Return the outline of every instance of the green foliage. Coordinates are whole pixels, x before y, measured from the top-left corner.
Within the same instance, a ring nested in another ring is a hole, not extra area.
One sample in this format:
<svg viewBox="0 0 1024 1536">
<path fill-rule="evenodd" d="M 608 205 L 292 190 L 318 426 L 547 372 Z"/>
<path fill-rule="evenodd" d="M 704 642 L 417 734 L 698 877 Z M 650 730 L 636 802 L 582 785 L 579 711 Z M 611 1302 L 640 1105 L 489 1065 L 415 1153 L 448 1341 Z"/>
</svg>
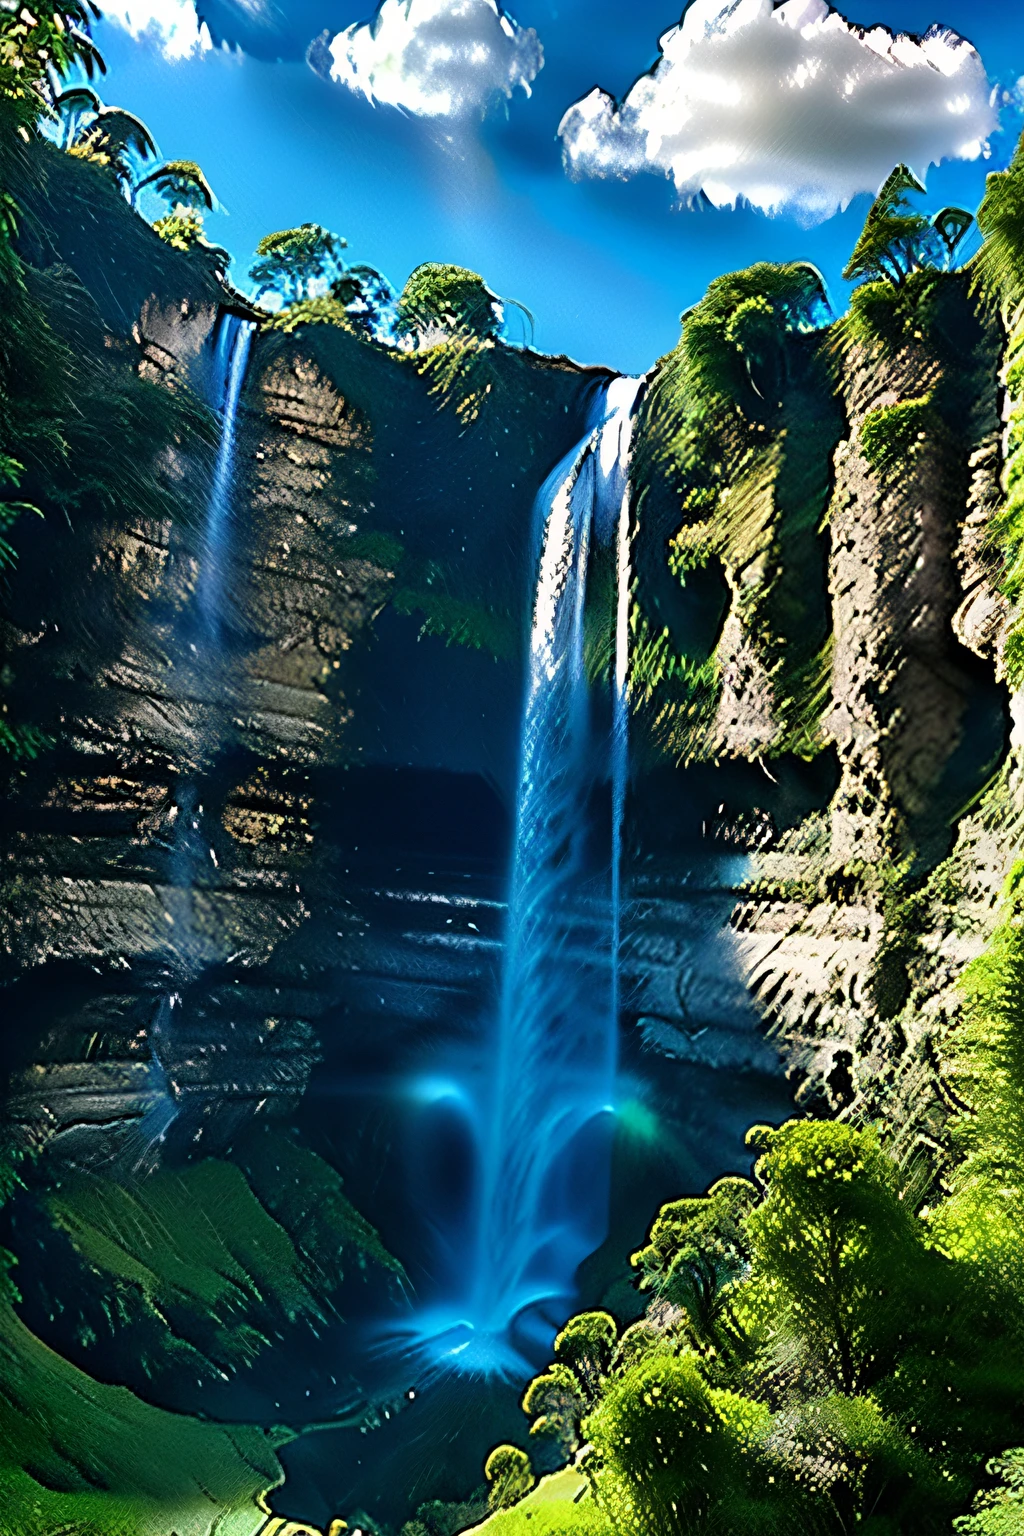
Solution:
<svg viewBox="0 0 1024 1536">
<path fill-rule="evenodd" d="M 586 1392 L 575 1373 L 568 1365 L 556 1363 L 530 1382 L 522 1401 L 523 1410 L 531 1420 L 530 1435 L 549 1449 L 559 1464 L 567 1463 L 578 1443 L 579 1424 L 593 1395 Z"/>
<path fill-rule="evenodd" d="M 595 1311 L 579 1314 L 572 1318 L 558 1334 L 554 1342 L 555 1361 L 571 1370 L 588 1395 L 592 1395 L 609 1366 L 617 1337 L 617 1329 L 614 1319 L 606 1312 Z"/>
<path fill-rule="evenodd" d="M 700 1199 L 679 1200 L 663 1208 L 633 1262 L 654 1302 L 647 1318 L 628 1329 L 596 1382 L 596 1397 L 580 1433 L 592 1448 L 584 1461 L 594 1500 L 618 1536 L 698 1536 L 703 1533 L 830 1533 L 858 1528 L 882 1536 L 939 1536 L 967 1506 L 988 1458 L 1017 1435 L 1024 1420 L 1024 1288 L 1019 1271 L 991 1261 L 991 1209 L 957 1206 L 959 1194 L 920 1216 L 905 1195 L 899 1171 L 875 1133 L 842 1124 L 804 1120 L 750 1133 L 760 1152 L 754 1180 L 724 1179 Z M 1004 940 L 992 965 L 976 970 L 972 984 L 990 1023 L 982 1054 L 989 1065 L 986 1093 L 1024 1099 L 1015 1065 L 996 1072 L 991 1017 L 1023 1012 L 1024 976 L 1007 957 Z M 1002 1486 L 981 1496 L 971 1520 L 1019 1502 L 1019 1469 L 1009 1467 Z M 531 1386 L 523 1405 L 531 1414 L 567 1387 L 552 1368 Z M 1005 1153 L 997 1171 L 1003 1185 L 1020 1182 Z M 967 1158 L 964 1188 L 978 1189 L 978 1163 Z M 969 1226 L 975 1241 L 956 1243 Z"/>
<path fill-rule="evenodd" d="M 90 22 L 100 14 L 90 0 L 42 0 L 36 4 L 0 10 L 0 105 L 9 124 L 25 135 L 36 127 L 39 118 L 54 116 L 55 82 L 80 66 L 91 79 L 95 71 L 106 68 L 89 34 Z"/>
<path fill-rule="evenodd" d="M 657 1356 L 630 1369 L 613 1381 L 584 1428 L 593 1449 L 588 1464 L 596 1501 L 622 1536 L 689 1536 L 690 1532 L 720 1530 L 738 1533 L 814 1529 L 813 1523 L 801 1521 L 803 1499 L 781 1468 L 773 1472 L 759 1452 L 771 1420 L 765 1405 L 709 1387 L 695 1355 Z"/>
<path fill-rule="evenodd" d="M 733 610 L 758 655 L 774 699 L 779 731 L 772 751 L 819 751 L 816 723 L 823 699 L 820 674 L 829 632 L 824 548 L 821 527 L 830 492 L 832 452 L 843 423 L 829 386 L 818 329 L 830 314 L 819 274 L 807 264 L 760 264 L 712 283 L 700 304 L 683 316 L 682 338 L 674 352 L 661 359 L 640 407 L 633 475 L 639 532 L 634 560 L 639 583 L 631 693 L 654 737 L 677 757 L 706 749 L 719 691 L 714 652 L 721 631 L 710 631 L 702 646 L 652 624 L 644 602 L 645 591 L 660 591 L 663 611 L 685 632 L 688 612 L 726 576 Z M 686 592 L 671 598 L 663 575 L 664 566 Z"/>
<path fill-rule="evenodd" d="M 508 1444 L 501 1444 L 490 1453 L 485 1463 L 484 1472 L 489 1488 L 488 1502 L 491 1510 L 508 1508 L 516 1503 L 528 1493 L 533 1486 L 535 1479 L 528 1454 L 518 1447 Z"/>
<path fill-rule="evenodd" d="M 284 308 L 266 322 L 266 329 L 280 331 L 285 334 L 291 334 L 301 326 L 313 324 L 330 324 L 351 332 L 354 327 L 345 305 L 331 295 L 307 299 L 300 299 Z"/>
<path fill-rule="evenodd" d="M 988 304 L 1003 311 L 1012 330 L 1024 298 L 1024 142 L 1019 142 L 1007 171 L 992 173 L 987 177 L 985 196 L 978 210 L 977 221 L 984 240 L 971 265 L 973 281 Z"/>
<path fill-rule="evenodd" d="M 130 193 L 135 177 L 135 162 L 156 156 L 156 148 L 148 129 L 138 117 L 120 108 L 103 106 L 87 124 L 77 129 L 67 147 L 67 153 L 102 168 L 111 174 L 120 189 Z"/>
<path fill-rule="evenodd" d="M 344 306 L 350 324 L 361 334 L 378 337 L 378 328 L 383 327 L 385 335 L 387 331 L 386 317 L 393 305 L 393 294 L 387 279 L 375 269 L 365 264 L 356 264 L 346 268 L 331 284 L 331 296 Z"/>
<path fill-rule="evenodd" d="M 501 302 L 487 287 L 479 275 L 467 269 L 452 265 L 428 262 L 422 264 L 412 272 L 398 300 L 396 333 L 432 341 L 442 336 L 494 341 L 498 336 L 502 325 Z"/>
<path fill-rule="evenodd" d="M 30 1333 L 9 1305 L 0 1304 L 0 1499 L 3 1527 L 22 1536 L 51 1536 L 62 1530 L 89 1536 L 142 1536 L 143 1531 L 176 1529 L 197 1536 L 247 1536 L 259 1519 L 258 1500 L 283 1477 L 275 1450 L 289 1435 L 247 1427 L 214 1424 L 147 1405 L 125 1388 L 97 1382 L 61 1358 Z"/>
<path fill-rule="evenodd" d="M 177 205 L 165 215 L 154 222 L 153 227 L 156 233 L 167 243 L 177 250 L 187 251 L 204 240 L 204 223 L 202 215 L 194 209 L 184 205 Z"/>
<path fill-rule="evenodd" d="M 865 417 L 861 427 L 860 443 L 865 456 L 870 464 L 883 479 L 891 479 L 907 469 L 928 439 L 930 429 L 934 430 L 936 417 L 931 394 L 871 410 Z"/>
<path fill-rule="evenodd" d="M 631 1264 L 640 1272 L 639 1287 L 684 1310 L 696 1340 L 725 1354 L 742 1344 L 742 1335 L 731 1306 L 732 1288 L 749 1263 L 749 1244 L 743 1222 L 754 1204 L 755 1188 L 746 1180 L 728 1177 L 715 1184 L 704 1198 L 680 1200 L 663 1206 L 652 1227 L 646 1246 L 632 1255 Z"/>
<path fill-rule="evenodd" d="M 298 227 L 274 232 L 262 238 L 256 248 L 257 260 L 250 269 L 250 276 L 257 286 L 256 298 L 273 289 L 289 304 L 312 297 L 311 286 L 318 281 L 328 279 L 336 272 L 341 262 L 340 252 L 347 246 L 347 241 L 315 223 L 308 222 Z"/>
<path fill-rule="evenodd" d="M 125 1292 L 154 1317 L 170 1321 L 172 1345 L 181 1339 L 220 1370 L 249 1362 L 267 1341 L 264 1330 L 276 1319 L 292 1320 L 301 1314 L 322 1320 L 322 1309 L 306 1283 L 298 1256 L 285 1231 L 264 1210 L 237 1167 L 209 1159 L 181 1173 L 163 1172 L 126 1186 L 84 1174 L 65 1181 L 46 1198 L 52 1221 L 67 1234 L 86 1264 L 109 1277 L 115 1292 Z"/>
<path fill-rule="evenodd" d="M 977 1495 L 970 1515 L 954 1520 L 954 1530 L 960 1536 L 1024 1536 L 1024 1449 L 1014 1448 L 989 1462 L 985 1470 L 996 1482 L 996 1486 L 982 1491 Z"/>
<path fill-rule="evenodd" d="M 528 1509 L 515 1508 L 495 1514 L 483 1528 L 487 1536 L 618 1536 L 618 1532 L 605 1513 L 590 1501 L 575 1504 L 562 1502 L 538 1505 Z"/>
<path fill-rule="evenodd" d="M 460 1502 L 432 1500 L 420 1505 L 413 1520 L 403 1525 L 399 1536 L 455 1536 L 471 1527 L 475 1527 L 486 1516 L 487 1510 L 486 1490 L 481 1489 L 468 1499 Z"/>
<path fill-rule="evenodd" d="M 201 168 L 196 162 L 188 160 L 173 160 L 165 163 L 138 181 L 134 189 L 135 198 L 148 185 L 169 204 L 176 205 L 195 211 L 201 208 L 212 210 L 214 206 L 214 194 Z"/>
<path fill-rule="evenodd" d="M 845 1394 L 856 1394 L 877 1375 L 879 1335 L 885 1329 L 891 1278 L 917 1253 L 921 1237 L 911 1229 L 912 1216 L 899 1201 L 894 1167 L 872 1136 L 839 1124 L 793 1121 L 778 1132 L 760 1127 L 751 1138 L 765 1150 L 755 1172 L 768 1193 L 746 1222 L 758 1274 L 779 1294 L 801 1334 L 816 1341 L 824 1362 Z"/>
<path fill-rule="evenodd" d="M 1024 630 L 1016 623 L 1004 640 L 1002 662 L 1006 678 L 1011 690 L 1016 691 L 1024 684 Z"/>
<path fill-rule="evenodd" d="M 164 517 L 179 512 L 180 501 L 159 467 L 169 445 L 211 442 L 214 428 L 209 412 L 186 390 L 168 391 L 138 376 L 132 349 L 108 334 L 93 300 L 70 270 L 55 261 L 43 270 L 24 264 L 16 248 L 21 221 L 12 197 L 5 193 L 0 204 L 0 429 L 0 562 L 10 573 L 23 533 L 30 533 L 37 514 L 45 516 L 47 530 L 74 527 L 83 519 L 107 515 Z M 0 725 L 0 749 L 21 760 L 34 758 L 49 742 L 45 731 L 5 716 Z M 0 140 L 0 170 L 29 179 L 33 161 L 17 139 Z M 58 152 L 40 144 L 39 150 L 67 163 Z"/>
<path fill-rule="evenodd" d="M 952 1257 L 975 1264 L 997 1295 L 1024 1293 L 1024 991 L 1024 866 L 1016 865 L 1008 883 L 1006 918 L 994 934 L 986 951 L 964 971 L 964 1020 L 944 1050 L 944 1067 L 959 1100 L 970 1107 L 953 1122 L 952 1133 L 962 1159 L 952 1179 L 952 1196 L 931 1214 L 930 1224 L 936 1242 Z"/>
<path fill-rule="evenodd" d="M 44 1200 L 52 1221 L 68 1238 L 99 1284 L 101 1304 L 88 1335 L 101 1339 L 106 1327 L 135 1325 L 142 1364 L 151 1373 L 188 1361 L 196 1369 L 217 1374 L 248 1365 L 268 1342 L 270 1330 L 302 1317 L 319 1324 L 326 1315 L 327 1300 L 349 1266 L 362 1271 L 371 1261 L 382 1272 L 402 1272 L 373 1229 L 345 1199 L 337 1172 L 292 1137 L 269 1128 L 248 1133 L 236 1151 L 240 1165 L 209 1158 L 178 1173 L 169 1171 L 122 1181 L 80 1174 L 64 1180 Z"/>
<path fill-rule="evenodd" d="M 931 226 L 926 215 L 913 212 L 907 200 L 907 193 L 923 193 L 925 189 L 905 164 L 900 164 L 888 176 L 870 209 L 863 229 L 843 275 L 846 280 L 887 281 L 898 287 L 920 264 L 922 238 Z"/>
<path fill-rule="evenodd" d="M 512 615 L 491 609 L 456 595 L 443 586 L 436 570 L 428 570 L 415 586 L 399 586 L 391 600 L 397 612 L 408 614 L 418 613 L 424 616 L 421 633 L 443 637 L 446 642 L 488 652 L 497 660 L 513 658 L 519 649 L 519 635 Z"/>
<path fill-rule="evenodd" d="M 331 1289 L 339 1283 L 350 1261 L 363 1270 L 370 1263 L 401 1278 L 402 1266 L 384 1246 L 375 1228 L 360 1214 L 344 1194 L 341 1177 L 333 1167 L 301 1142 L 297 1135 L 268 1126 L 251 1130 L 235 1147 L 234 1154 L 262 1206 L 287 1231 L 302 1258 L 305 1273 L 320 1289 Z"/>
</svg>

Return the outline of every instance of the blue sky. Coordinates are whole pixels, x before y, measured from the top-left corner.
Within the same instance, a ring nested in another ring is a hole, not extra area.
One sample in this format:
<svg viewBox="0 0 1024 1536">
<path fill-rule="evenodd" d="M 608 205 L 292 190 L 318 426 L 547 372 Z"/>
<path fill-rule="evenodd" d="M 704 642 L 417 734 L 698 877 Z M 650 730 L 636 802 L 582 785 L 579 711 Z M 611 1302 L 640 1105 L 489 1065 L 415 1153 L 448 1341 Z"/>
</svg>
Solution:
<svg viewBox="0 0 1024 1536">
<path fill-rule="evenodd" d="M 566 176 L 557 129 L 566 109 L 598 84 L 619 100 L 658 59 L 658 38 L 680 20 L 670 0 L 518 0 L 509 6 L 520 39 L 534 28 L 545 56 L 529 97 L 519 87 L 486 116 L 428 117 L 371 102 L 339 81 L 319 77 L 304 60 L 306 45 L 322 29 L 331 37 L 369 17 L 360 0 L 201 0 L 211 31 L 242 46 L 169 59 L 156 29 L 138 38 L 108 19 L 95 32 L 109 67 L 102 95 L 144 117 L 165 156 L 199 160 L 226 211 L 209 217 L 207 234 L 233 252 L 235 279 L 243 284 L 256 242 L 265 232 L 312 219 L 347 237 L 349 260 L 374 264 L 398 286 L 422 260 L 451 261 L 480 271 L 495 292 L 519 299 L 535 313 L 537 347 L 636 373 L 645 369 L 677 340 L 679 311 L 698 299 L 712 277 L 757 260 L 808 259 L 820 266 L 838 303 L 845 295 L 839 275 L 870 200 L 864 192 L 845 211 L 810 224 L 798 206 L 769 216 L 748 204 L 737 209 L 681 206 L 671 179 L 655 169 L 611 179 Z M 924 33 L 934 21 L 952 28 L 975 44 L 991 84 L 1009 88 L 1024 74 L 1024 7 L 1012 0 L 846 0 L 842 15 L 861 28 L 878 22 L 894 32 Z M 988 160 L 948 159 L 928 173 L 928 204 L 978 204 L 986 171 L 1005 165 L 1022 121 L 1013 105 L 1003 108 Z M 896 97 L 894 146 L 921 105 Z M 766 159 L 790 152 L 761 127 Z M 747 89 L 771 93 L 770 61 Z M 130 0 L 166 19 L 167 0 Z M 801 161 L 813 164 L 818 134 L 799 146 Z M 924 125 L 922 142 L 941 143 L 941 123 Z"/>
</svg>

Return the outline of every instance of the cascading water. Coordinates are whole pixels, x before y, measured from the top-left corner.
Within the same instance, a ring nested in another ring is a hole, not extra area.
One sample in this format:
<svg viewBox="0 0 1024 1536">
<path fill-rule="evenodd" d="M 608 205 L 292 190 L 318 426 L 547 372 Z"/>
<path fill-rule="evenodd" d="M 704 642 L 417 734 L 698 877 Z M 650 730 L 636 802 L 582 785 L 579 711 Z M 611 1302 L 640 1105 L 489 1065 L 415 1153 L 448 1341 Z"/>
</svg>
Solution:
<svg viewBox="0 0 1024 1536">
<path fill-rule="evenodd" d="M 237 418 L 255 324 L 224 312 L 215 331 L 207 388 L 207 400 L 221 415 L 221 431 L 208 504 L 195 609 L 185 621 L 180 638 L 205 675 L 204 682 L 220 688 L 221 656 L 219 642 L 223 612 L 224 574 L 230 529 Z M 207 871 L 212 851 L 203 835 L 196 783 L 188 776 L 178 783 L 174 810 L 174 838 L 163 896 L 174 930 L 179 965 L 183 976 L 201 966 L 207 957 L 206 944 L 197 934 L 193 906 L 199 870 Z M 127 1152 L 136 1171 L 157 1156 L 179 1114 L 177 1095 L 162 1062 L 162 1049 L 174 1032 L 173 1011 L 179 996 L 170 992 L 157 1001 L 149 1030 L 150 1060 L 148 1088 L 153 1100 L 128 1141 Z"/>
<path fill-rule="evenodd" d="M 211 403 L 220 411 L 222 419 L 221 435 L 208 504 L 203 555 L 203 572 L 197 594 L 200 613 L 206 628 L 216 630 L 222 615 L 224 563 L 229 533 L 238 412 L 255 324 L 230 314 L 224 314 L 219 324 L 215 342 L 211 386 Z"/>
<path fill-rule="evenodd" d="M 500 1002 L 485 1089 L 471 1096 L 478 1167 L 473 1240 L 459 1267 L 468 1282 L 460 1302 L 439 1307 L 420 1321 L 435 1361 L 468 1371 L 522 1373 L 522 1347 L 542 1346 L 572 1297 L 574 1270 L 603 1240 L 607 1219 L 611 1118 L 617 1050 L 620 842 L 627 772 L 626 689 L 628 658 L 629 546 L 628 462 L 638 379 L 616 378 L 601 391 L 587 437 L 550 475 L 537 500 L 539 555 L 523 716 L 515 835 Z M 596 703 L 585 665 L 584 620 L 588 571 L 595 541 L 610 551 L 616 568 L 615 639 L 611 727 Z M 611 826 L 594 805 L 611 781 Z M 604 840 L 594 831 L 603 819 Z"/>
</svg>

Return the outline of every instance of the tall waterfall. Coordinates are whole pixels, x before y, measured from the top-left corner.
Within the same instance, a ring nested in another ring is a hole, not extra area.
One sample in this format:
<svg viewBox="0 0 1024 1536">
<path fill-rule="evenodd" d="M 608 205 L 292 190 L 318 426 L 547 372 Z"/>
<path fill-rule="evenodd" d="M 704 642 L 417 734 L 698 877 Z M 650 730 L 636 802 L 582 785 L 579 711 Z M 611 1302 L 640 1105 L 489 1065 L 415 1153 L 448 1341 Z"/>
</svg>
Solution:
<svg viewBox="0 0 1024 1536">
<path fill-rule="evenodd" d="M 577 1265 L 602 1242 L 606 1230 L 618 1015 L 619 863 L 627 768 L 626 689 L 628 659 L 629 529 L 628 465 L 634 404 L 641 381 L 617 377 L 601 390 L 588 434 L 547 479 L 536 502 L 538 562 L 522 723 L 515 835 L 501 991 L 485 1085 L 473 1107 L 479 1163 L 474 1239 L 461 1264 L 469 1274 L 460 1313 L 440 1322 L 435 1354 L 448 1364 L 475 1371 L 521 1371 L 523 1348 L 542 1346 L 571 1301 Z M 597 543 L 616 569 L 611 715 L 586 676 L 584 630 L 587 577 Z"/>
<path fill-rule="evenodd" d="M 207 628 L 217 631 L 222 614 L 224 561 L 229 534 L 238 411 L 255 324 L 233 315 L 223 314 L 216 335 L 210 397 L 222 420 L 221 433 L 207 510 L 202 578 L 198 590 L 199 609 Z"/>
</svg>

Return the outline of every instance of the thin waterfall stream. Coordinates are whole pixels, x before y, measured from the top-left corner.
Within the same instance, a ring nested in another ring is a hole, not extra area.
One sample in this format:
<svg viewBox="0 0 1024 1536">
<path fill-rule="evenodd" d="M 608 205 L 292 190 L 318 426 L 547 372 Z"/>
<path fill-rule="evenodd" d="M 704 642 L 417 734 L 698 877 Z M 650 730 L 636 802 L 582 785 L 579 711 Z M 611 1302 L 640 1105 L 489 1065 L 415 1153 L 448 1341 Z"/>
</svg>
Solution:
<svg viewBox="0 0 1024 1536">
<path fill-rule="evenodd" d="M 483 1085 L 467 1096 L 478 1167 L 471 1235 L 461 1258 L 458 1295 L 429 1310 L 418 1330 L 437 1364 L 478 1373 L 522 1374 L 524 1358 L 547 1342 L 573 1299 L 575 1270 L 606 1236 L 617 1047 L 621 830 L 628 770 L 626 690 L 629 628 L 629 462 L 634 408 L 641 380 L 619 376 L 601 388 L 587 435 L 548 477 L 536 501 L 537 576 L 533 603 L 502 978 Z M 586 579 L 597 546 L 606 551 L 615 571 L 610 710 L 597 706 L 585 654 Z M 595 809 L 610 786 L 610 814 Z"/>
<path fill-rule="evenodd" d="M 207 388 L 207 400 L 221 416 L 221 430 L 208 502 L 194 612 L 185 623 L 181 637 L 195 657 L 208 650 L 203 662 L 208 680 L 222 672 L 221 632 L 223 616 L 225 560 L 230 540 L 237 416 L 256 324 L 224 312 L 214 332 Z M 169 882 L 163 897 L 173 923 L 184 974 L 204 960 L 205 946 L 198 936 L 194 918 L 195 891 L 212 852 L 202 826 L 202 811 L 196 779 L 187 775 L 177 787 L 174 812 L 174 839 Z M 179 992 L 169 990 L 156 1001 L 148 1032 L 150 1053 L 149 1084 L 153 1102 L 126 1142 L 128 1163 L 136 1170 L 149 1164 L 179 1116 L 178 1098 L 162 1061 L 162 1051 L 175 1030 L 174 1009 L 182 1004 Z"/>
<path fill-rule="evenodd" d="M 202 573 L 197 592 L 198 607 L 204 626 L 215 634 L 219 631 L 223 615 L 225 553 L 229 542 L 238 412 L 255 326 L 254 322 L 224 313 L 218 327 L 215 341 L 211 401 L 222 417 L 221 433 L 207 508 Z"/>
</svg>

